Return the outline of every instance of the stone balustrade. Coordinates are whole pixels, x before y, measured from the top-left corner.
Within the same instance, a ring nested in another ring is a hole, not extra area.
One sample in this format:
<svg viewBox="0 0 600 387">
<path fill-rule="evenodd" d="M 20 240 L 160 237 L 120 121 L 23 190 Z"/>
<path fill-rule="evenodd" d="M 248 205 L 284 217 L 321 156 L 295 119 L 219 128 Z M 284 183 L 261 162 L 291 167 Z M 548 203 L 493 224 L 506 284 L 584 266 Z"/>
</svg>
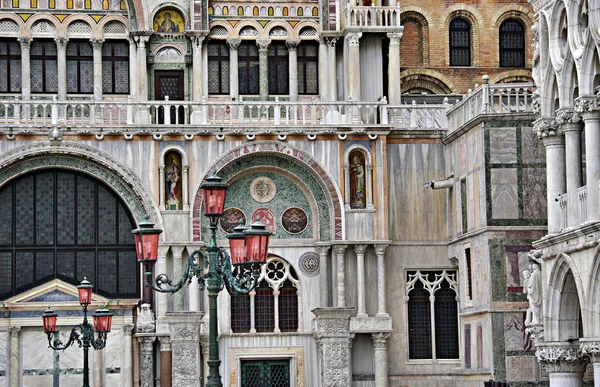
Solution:
<svg viewBox="0 0 600 387">
<path fill-rule="evenodd" d="M 349 29 L 357 29 L 367 31 L 373 29 L 397 29 L 401 26 L 400 19 L 401 11 L 399 2 L 396 6 L 378 6 L 374 5 L 368 6 L 359 6 L 348 3 L 345 10 L 346 15 L 344 28 Z"/>
<path fill-rule="evenodd" d="M 559 208 L 560 218 L 560 231 L 562 231 L 583 225 L 588 221 L 587 210 L 587 186 L 583 186 L 578 188 L 575 196 L 570 199 L 576 198 L 576 202 L 574 206 L 569 206 L 569 195 L 566 193 L 559 195 L 555 200 L 554 204 Z"/>
<path fill-rule="evenodd" d="M 447 112 L 451 107 L 446 97 L 443 104 L 432 104 L 428 105 L 422 104 L 418 104 L 413 100 L 410 105 L 391 105 L 387 106 L 388 118 L 388 122 L 394 129 L 413 130 L 448 130 Z"/>
</svg>

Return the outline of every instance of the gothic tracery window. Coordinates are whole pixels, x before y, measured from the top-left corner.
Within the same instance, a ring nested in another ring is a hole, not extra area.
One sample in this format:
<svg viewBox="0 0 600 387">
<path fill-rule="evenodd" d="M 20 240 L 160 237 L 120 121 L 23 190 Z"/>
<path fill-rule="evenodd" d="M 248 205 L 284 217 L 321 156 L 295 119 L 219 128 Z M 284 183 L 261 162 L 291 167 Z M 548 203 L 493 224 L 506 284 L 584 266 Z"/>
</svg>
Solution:
<svg viewBox="0 0 600 387">
<path fill-rule="evenodd" d="M 235 333 L 258 332 L 296 332 L 299 328 L 299 319 L 298 314 L 299 310 L 298 291 L 299 282 L 295 272 L 289 263 L 280 258 L 270 258 L 262 268 L 258 286 L 249 294 L 237 294 L 231 296 L 231 330 Z"/>
<path fill-rule="evenodd" d="M 21 51 L 19 43 L 15 40 L 0 40 L 0 92 L 5 93 L 17 93 L 21 91 Z"/>
<path fill-rule="evenodd" d="M 458 312 L 456 272 L 449 270 L 440 270 L 438 271 L 408 271 L 407 276 L 407 293 L 408 297 L 407 308 L 409 352 L 409 359 L 459 359 L 458 322 Z"/>
<path fill-rule="evenodd" d="M 449 33 L 450 53 L 450 66 L 471 66 L 471 27 L 468 21 L 462 18 L 455 18 L 450 23 Z"/>
<path fill-rule="evenodd" d="M 500 67 L 525 67 L 525 30 L 522 22 L 516 19 L 508 19 L 501 24 L 499 33 L 500 53 Z"/>
</svg>

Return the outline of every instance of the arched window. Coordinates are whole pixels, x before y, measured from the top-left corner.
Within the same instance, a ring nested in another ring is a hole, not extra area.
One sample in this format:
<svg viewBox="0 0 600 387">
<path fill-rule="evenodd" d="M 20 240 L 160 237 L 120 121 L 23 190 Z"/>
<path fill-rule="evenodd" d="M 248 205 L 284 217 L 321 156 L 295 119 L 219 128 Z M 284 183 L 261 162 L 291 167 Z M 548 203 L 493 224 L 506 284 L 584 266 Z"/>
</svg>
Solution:
<svg viewBox="0 0 600 387">
<path fill-rule="evenodd" d="M 117 194 L 98 180 L 82 173 L 58 169 L 46 169 L 21 176 L 0 188 L 0 211 L 2 218 L 0 225 L 0 299 L 5 299 L 56 278 L 75 285 L 86 277 L 93 284 L 95 293 L 112 298 L 139 298 L 139 272 L 136 260 L 135 246 L 131 230 L 136 227 L 130 212 Z"/>
<path fill-rule="evenodd" d="M 407 276 L 407 315 L 409 334 L 408 340 L 409 344 L 409 359 L 459 359 L 458 322 L 457 284 L 455 271 L 445 270 L 438 271 L 408 271 Z"/>
<path fill-rule="evenodd" d="M 296 278 L 296 273 L 289 263 L 280 258 L 270 258 L 262 268 L 258 286 L 249 294 L 231 295 L 231 329 L 233 333 L 256 332 L 297 332 L 299 328 L 298 310 L 299 306 L 298 295 L 299 282 Z"/>
<path fill-rule="evenodd" d="M 129 44 L 122 41 L 107 41 L 103 44 L 102 51 L 102 69 L 103 75 L 102 79 L 103 85 L 103 93 L 108 94 L 129 94 Z"/>
<path fill-rule="evenodd" d="M 228 47 L 224 42 L 214 41 L 209 41 L 207 46 L 208 54 L 208 90 L 209 94 L 229 94 L 230 91 L 229 86 L 230 52 Z"/>
<path fill-rule="evenodd" d="M 516 19 L 508 19 L 501 24 L 499 33 L 500 57 L 500 67 L 525 67 L 525 29 L 523 23 Z"/>
<path fill-rule="evenodd" d="M 0 74 L 4 74 L 0 79 L 0 92 L 5 93 L 17 93 L 21 92 L 21 49 L 19 43 L 15 40 L 0 40 Z"/>
<path fill-rule="evenodd" d="M 35 93 L 58 93 L 57 47 L 55 41 L 45 40 L 34 40 L 31 45 L 30 53 L 31 71 L 31 91 Z"/>
<path fill-rule="evenodd" d="M 318 47 L 316 43 L 312 42 L 302 42 L 298 47 L 297 51 L 298 73 L 298 94 L 302 95 L 311 94 L 318 94 Z"/>
<path fill-rule="evenodd" d="M 92 47 L 89 41 L 73 40 L 68 42 L 66 53 L 67 79 L 67 93 L 85 93 L 89 94 L 93 93 L 93 81 L 94 76 L 93 71 L 93 54 Z"/>
<path fill-rule="evenodd" d="M 269 94 L 289 94 L 289 59 L 288 50 L 284 42 L 273 42 L 270 46 L 268 54 L 268 84 Z"/>
<path fill-rule="evenodd" d="M 456 18 L 451 21 L 449 31 L 450 53 L 450 66 L 471 66 L 471 27 L 468 21 L 462 18 Z"/>
<path fill-rule="evenodd" d="M 239 94 L 259 94 L 259 64 L 258 49 L 255 43 L 250 41 L 240 43 L 238 51 L 238 72 Z"/>
</svg>

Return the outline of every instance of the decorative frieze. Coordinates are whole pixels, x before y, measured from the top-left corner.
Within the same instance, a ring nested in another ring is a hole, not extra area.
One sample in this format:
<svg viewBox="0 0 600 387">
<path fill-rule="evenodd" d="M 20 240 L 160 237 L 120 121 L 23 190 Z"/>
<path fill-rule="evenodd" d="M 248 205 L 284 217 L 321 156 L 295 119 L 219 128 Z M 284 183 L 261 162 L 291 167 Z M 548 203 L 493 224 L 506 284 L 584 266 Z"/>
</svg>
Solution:
<svg viewBox="0 0 600 387">
<path fill-rule="evenodd" d="M 536 357 L 538 361 L 544 363 L 549 373 L 582 373 L 585 371 L 587 364 L 587 360 L 580 348 L 571 346 L 570 344 L 554 343 L 543 343 L 538 346 L 536 352 Z"/>
</svg>

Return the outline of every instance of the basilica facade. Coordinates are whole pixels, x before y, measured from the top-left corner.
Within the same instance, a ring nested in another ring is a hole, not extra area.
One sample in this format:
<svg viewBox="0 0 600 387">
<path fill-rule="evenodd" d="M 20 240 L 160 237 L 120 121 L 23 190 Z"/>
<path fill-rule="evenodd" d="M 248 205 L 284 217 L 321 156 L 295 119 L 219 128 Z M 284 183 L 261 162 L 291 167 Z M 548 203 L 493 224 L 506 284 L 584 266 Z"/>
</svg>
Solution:
<svg viewBox="0 0 600 387">
<path fill-rule="evenodd" d="M 257 288 L 248 294 L 218 294 L 218 332 L 220 371 L 225 386 L 419 386 L 547 385 L 559 370 L 542 354 L 550 341 L 574 348 L 576 339 L 593 337 L 594 297 L 578 291 L 582 280 L 571 271 L 575 257 L 547 253 L 573 236 L 573 249 L 587 253 L 585 274 L 595 269 L 593 214 L 593 191 L 581 185 L 595 178 L 591 133 L 583 139 L 566 117 L 578 151 L 585 141 L 586 155 L 570 173 L 557 169 L 565 160 L 564 146 L 553 140 L 563 132 L 548 122 L 556 110 L 595 90 L 587 80 L 569 91 L 564 85 L 577 83 L 575 54 L 562 55 L 563 81 L 548 81 L 552 61 L 541 47 L 545 43 L 570 54 L 569 46 L 546 32 L 555 25 L 573 26 L 568 20 L 541 28 L 542 6 L 489 0 L 448 5 L 419 3 L 312 1 L 289 2 L 110 0 L 2 0 L 0 15 L 0 387 L 81 385 L 84 353 L 76 346 L 60 352 L 48 348 L 40 315 L 49 306 L 58 313 L 58 335 L 66 342 L 71 327 L 83 319 L 75 287 L 86 277 L 94 286 L 91 307 L 105 306 L 115 315 L 105 349 L 90 353 L 91 386 L 204 386 L 208 375 L 209 299 L 197 278 L 173 295 L 152 291 L 138 262 L 132 231 L 147 219 L 162 230 L 153 276 L 165 273 L 175 279 L 183 273 L 190 254 L 208 245 L 210 234 L 200 186 L 215 172 L 229 185 L 217 232 L 218 243 L 223 246 L 236 225 L 261 220 L 272 234 L 267 263 L 262 266 Z M 582 360 L 577 381 L 591 383 L 592 367 Z M 594 59 L 584 59 L 586 79 L 595 77 Z M 567 283 L 550 288 L 550 277 Z"/>
</svg>

